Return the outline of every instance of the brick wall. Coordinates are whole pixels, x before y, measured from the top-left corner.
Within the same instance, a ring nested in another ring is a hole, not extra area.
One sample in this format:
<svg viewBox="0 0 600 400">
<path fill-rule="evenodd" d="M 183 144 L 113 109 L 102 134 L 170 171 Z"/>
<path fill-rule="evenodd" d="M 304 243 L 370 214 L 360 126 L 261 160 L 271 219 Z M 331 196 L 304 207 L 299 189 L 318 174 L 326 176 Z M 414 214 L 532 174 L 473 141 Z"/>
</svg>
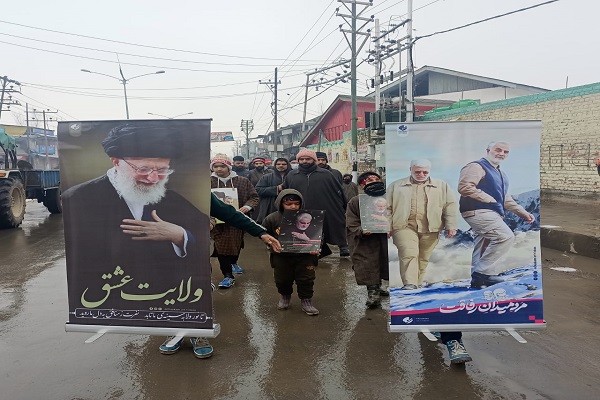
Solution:
<svg viewBox="0 0 600 400">
<path fill-rule="evenodd" d="M 542 120 L 541 156 L 541 190 L 585 194 L 600 194 L 600 181 L 594 161 L 600 157 L 600 83 L 587 85 L 488 103 L 482 105 L 446 111 L 420 117 L 418 121 L 455 120 Z"/>
</svg>

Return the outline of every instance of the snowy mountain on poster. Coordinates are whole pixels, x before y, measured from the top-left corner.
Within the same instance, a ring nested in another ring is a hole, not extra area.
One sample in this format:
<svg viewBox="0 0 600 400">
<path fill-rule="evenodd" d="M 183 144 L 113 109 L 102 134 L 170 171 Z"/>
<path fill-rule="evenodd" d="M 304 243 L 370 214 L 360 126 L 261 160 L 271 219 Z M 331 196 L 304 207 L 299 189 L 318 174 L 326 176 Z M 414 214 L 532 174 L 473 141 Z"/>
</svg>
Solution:
<svg viewBox="0 0 600 400">
<path fill-rule="evenodd" d="M 414 290 L 403 290 L 399 288 L 391 288 L 390 293 L 390 311 L 426 310 L 439 309 L 445 307 L 457 306 L 462 302 L 471 302 L 475 304 L 484 304 L 495 301 L 500 302 L 510 300 L 542 299 L 542 294 L 540 266 L 533 263 L 531 264 L 509 270 L 499 274 L 506 281 L 486 288 L 476 289 L 470 289 L 470 278 L 433 283 L 428 286 Z"/>
</svg>

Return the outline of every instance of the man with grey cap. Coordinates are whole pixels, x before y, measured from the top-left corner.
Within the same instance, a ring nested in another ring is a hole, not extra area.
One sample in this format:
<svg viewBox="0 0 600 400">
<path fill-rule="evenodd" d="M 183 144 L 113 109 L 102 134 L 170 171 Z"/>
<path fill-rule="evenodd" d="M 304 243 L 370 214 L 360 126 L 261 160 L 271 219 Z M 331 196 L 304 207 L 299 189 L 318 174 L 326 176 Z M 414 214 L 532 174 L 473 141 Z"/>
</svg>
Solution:
<svg viewBox="0 0 600 400">
<path fill-rule="evenodd" d="M 69 291 L 70 310 L 81 308 L 85 292 L 85 299 L 101 299 L 105 297 L 103 274 L 111 273 L 117 266 L 127 275 L 135 279 L 149 282 L 151 293 L 162 293 L 181 284 L 181 276 L 192 276 L 206 261 L 208 254 L 208 235 L 205 228 L 209 226 L 209 218 L 183 197 L 166 187 L 169 177 L 173 172 L 171 161 L 182 155 L 183 142 L 179 132 L 148 122 L 122 124 L 113 128 L 101 143 L 113 166 L 102 176 L 70 188 L 61 195 L 65 206 L 64 223 L 68 265 L 74 266 Z M 119 297 L 110 295 L 102 304 L 102 308 L 123 308 L 123 301 Z M 176 275 L 168 272 L 177 268 Z M 208 309 L 212 306 L 207 303 L 204 307 Z"/>
</svg>

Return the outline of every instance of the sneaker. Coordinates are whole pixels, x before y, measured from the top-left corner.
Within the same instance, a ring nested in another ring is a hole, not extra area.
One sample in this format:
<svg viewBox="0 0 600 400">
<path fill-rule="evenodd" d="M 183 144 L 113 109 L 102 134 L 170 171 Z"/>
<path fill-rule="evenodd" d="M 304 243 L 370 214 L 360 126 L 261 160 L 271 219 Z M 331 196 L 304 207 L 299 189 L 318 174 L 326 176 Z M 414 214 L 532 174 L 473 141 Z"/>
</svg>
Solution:
<svg viewBox="0 0 600 400">
<path fill-rule="evenodd" d="M 471 356 L 467 352 L 462 342 L 462 341 L 452 340 L 446 343 L 449 352 L 449 356 L 451 364 L 461 364 L 467 362 L 472 361 Z"/>
<path fill-rule="evenodd" d="M 307 315 L 311 315 L 311 316 L 319 314 L 319 310 L 315 308 L 313 304 L 312 303 L 311 299 L 301 299 L 302 309 Z"/>
<path fill-rule="evenodd" d="M 206 338 L 202 338 L 198 337 L 199 338 L 190 338 L 190 342 L 193 348 L 194 355 L 198 358 L 208 358 L 212 356 L 213 352 L 213 348 L 210 344 Z"/>
<path fill-rule="evenodd" d="M 232 270 L 234 274 L 241 274 L 245 271 L 237 264 L 232 264 Z"/>
<path fill-rule="evenodd" d="M 291 299 L 291 295 L 284 295 L 280 294 L 280 298 L 278 303 L 277 305 L 277 309 L 280 310 L 286 310 L 289 308 Z"/>
<path fill-rule="evenodd" d="M 175 336 L 170 336 L 166 338 L 166 340 L 159 346 L 159 350 L 161 354 L 169 355 L 172 354 L 176 353 L 180 348 L 183 341 L 183 337 L 177 342 L 173 345 L 172 346 L 168 346 L 169 342 L 175 338 Z"/>
<path fill-rule="evenodd" d="M 441 338 L 441 333 L 439 332 L 431 332 L 432 335 L 439 341 Z"/>
<path fill-rule="evenodd" d="M 339 246 L 340 253 L 340 257 L 346 257 L 350 256 L 349 248 L 346 244 L 346 246 Z"/>
<path fill-rule="evenodd" d="M 219 288 L 228 288 L 232 287 L 235 283 L 235 279 L 232 277 L 225 277 L 218 285 Z"/>
<path fill-rule="evenodd" d="M 372 285 L 367 286 L 368 293 L 368 297 L 366 302 L 366 306 L 371 309 L 375 308 L 381 304 L 380 293 L 380 289 L 379 285 Z"/>
</svg>

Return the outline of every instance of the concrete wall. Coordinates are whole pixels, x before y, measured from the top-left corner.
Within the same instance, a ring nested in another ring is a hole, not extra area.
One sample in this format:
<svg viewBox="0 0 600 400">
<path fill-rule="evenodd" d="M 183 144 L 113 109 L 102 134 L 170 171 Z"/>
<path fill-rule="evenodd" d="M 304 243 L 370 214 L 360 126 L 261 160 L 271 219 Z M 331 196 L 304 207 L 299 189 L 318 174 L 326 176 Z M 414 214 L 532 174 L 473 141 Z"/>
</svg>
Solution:
<svg viewBox="0 0 600 400">
<path fill-rule="evenodd" d="M 595 160 L 600 157 L 600 83 L 593 84 L 488 103 L 478 106 L 458 109 L 427 115 L 419 118 L 420 121 L 451 120 L 542 120 L 541 165 L 541 190 L 586 195 L 600 195 L 600 178 L 597 173 Z"/>
</svg>

